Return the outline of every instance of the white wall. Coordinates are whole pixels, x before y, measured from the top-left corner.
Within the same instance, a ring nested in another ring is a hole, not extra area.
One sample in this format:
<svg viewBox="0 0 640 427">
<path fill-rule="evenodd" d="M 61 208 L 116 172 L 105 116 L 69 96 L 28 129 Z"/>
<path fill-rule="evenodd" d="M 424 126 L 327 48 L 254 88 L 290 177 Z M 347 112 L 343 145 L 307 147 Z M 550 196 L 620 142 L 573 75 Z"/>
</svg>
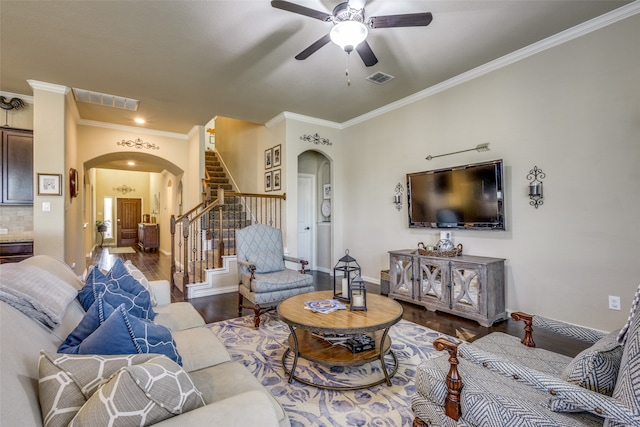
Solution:
<svg viewBox="0 0 640 427">
<path fill-rule="evenodd" d="M 640 238 L 637 219 L 640 208 L 640 145 L 637 140 L 640 133 L 640 57 L 637 42 L 640 38 L 640 16 L 633 17 L 453 88 L 344 130 L 344 157 L 351 160 L 341 179 L 350 185 L 335 194 L 350 208 L 344 212 L 343 240 L 363 268 L 363 275 L 378 279 L 380 270 L 389 267 L 388 250 L 416 247 L 418 241 L 436 243 L 439 235 L 436 231 L 408 229 L 406 207 L 399 213 L 391 202 L 396 183 L 405 181 L 405 173 L 495 159 L 505 160 L 507 232 L 453 231 L 455 243 L 462 243 L 467 254 L 507 258 L 507 309 L 522 310 L 608 331 L 624 323 L 638 282 L 636 263 Z M 535 165 L 545 172 L 544 205 L 534 210 L 526 196 L 527 174 Z M 425 157 L 474 147 L 489 141 L 491 152 L 458 154 L 426 161 Z M 612 311 L 607 308 L 607 295 L 622 296 L 622 311 Z"/>
</svg>

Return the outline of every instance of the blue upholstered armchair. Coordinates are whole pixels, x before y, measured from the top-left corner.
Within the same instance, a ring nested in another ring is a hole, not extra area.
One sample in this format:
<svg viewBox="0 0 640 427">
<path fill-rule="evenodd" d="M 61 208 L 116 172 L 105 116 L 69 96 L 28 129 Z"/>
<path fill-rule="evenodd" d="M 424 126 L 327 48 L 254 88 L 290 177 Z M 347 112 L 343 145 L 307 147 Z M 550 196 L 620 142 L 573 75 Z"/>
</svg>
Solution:
<svg viewBox="0 0 640 427">
<path fill-rule="evenodd" d="M 304 260 L 284 255 L 281 230 L 262 224 L 255 224 L 236 231 L 237 259 L 239 284 L 238 315 L 240 316 L 243 308 L 252 309 L 254 313 L 254 327 L 259 327 L 261 314 L 276 307 L 278 303 L 285 299 L 296 295 L 313 291 L 313 277 L 305 272 L 304 267 L 309 263 Z M 301 271 L 286 269 L 285 261 L 300 263 Z M 251 302 L 251 306 L 244 305 L 245 300 Z"/>
</svg>

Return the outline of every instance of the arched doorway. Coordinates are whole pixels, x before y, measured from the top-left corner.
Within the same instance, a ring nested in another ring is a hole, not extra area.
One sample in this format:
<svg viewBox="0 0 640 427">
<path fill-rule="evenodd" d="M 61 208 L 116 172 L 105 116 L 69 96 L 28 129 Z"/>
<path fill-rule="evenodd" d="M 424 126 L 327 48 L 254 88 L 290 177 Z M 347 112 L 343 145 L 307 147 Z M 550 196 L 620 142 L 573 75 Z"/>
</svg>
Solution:
<svg viewBox="0 0 640 427">
<path fill-rule="evenodd" d="M 178 212 L 178 187 L 172 184 L 176 182 L 180 183 L 184 173 L 181 168 L 164 158 L 145 153 L 129 152 L 116 152 L 102 155 L 84 162 L 85 183 L 90 186 L 91 200 L 87 200 L 87 210 L 90 214 L 89 223 L 93 224 L 97 221 L 110 221 L 104 244 L 115 247 L 125 234 L 128 238 L 123 240 L 125 247 L 137 243 L 137 224 L 141 222 L 151 222 L 160 224 L 160 249 L 169 249 L 170 216 Z M 127 206 L 139 206 L 132 220 L 123 209 L 125 200 Z M 88 243 L 90 247 L 102 242 L 101 236 L 93 232 Z"/>
<path fill-rule="evenodd" d="M 332 211 L 331 207 L 332 197 L 332 190 L 331 161 L 324 153 L 314 150 L 302 152 L 298 157 L 298 203 L 297 212 L 298 222 L 297 226 L 298 236 L 298 256 L 309 260 L 310 269 L 330 273 L 332 268 L 331 259 Z"/>
</svg>

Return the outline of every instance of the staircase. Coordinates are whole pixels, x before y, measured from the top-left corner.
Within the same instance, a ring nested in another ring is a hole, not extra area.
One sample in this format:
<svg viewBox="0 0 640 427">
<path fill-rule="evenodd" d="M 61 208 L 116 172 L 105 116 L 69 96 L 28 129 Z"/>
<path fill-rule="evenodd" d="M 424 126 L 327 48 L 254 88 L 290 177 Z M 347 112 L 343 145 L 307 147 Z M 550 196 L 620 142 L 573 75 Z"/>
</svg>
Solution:
<svg viewBox="0 0 640 427">
<path fill-rule="evenodd" d="M 213 246 L 207 250 L 207 258 L 213 260 L 213 266 L 208 265 L 203 268 L 218 268 L 222 267 L 221 263 L 214 260 L 221 261 L 221 257 L 235 255 L 235 230 L 249 226 L 251 222 L 242 203 L 238 203 L 235 197 L 225 195 L 224 208 L 211 210 L 209 214 L 203 218 L 203 230 L 213 230 L 214 235 L 210 236 Z M 219 188 L 224 189 L 225 194 L 231 194 L 233 189 L 232 185 L 215 151 L 206 150 L 205 155 L 205 167 L 207 178 L 203 182 L 205 189 L 205 202 L 208 206 L 217 198 Z"/>
<path fill-rule="evenodd" d="M 286 194 L 251 194 L 234 192 L 232 184 L 215 152 L 205 150 L 205 162 L 206 178 L 202 180 L 203 190 L 203 201 L 179 218 L 171 217 L 172 259 L 172 272 L 173 284 L 183 292 L 185 299 L 225 292 L 237 289 L 237 278 L 228 278 L 230 272 L 235 277 L 235 231 L 255 223 L 267 224 L 277 228 L 282 226 L 283 203 L 286 199 Z"/>
</svg>

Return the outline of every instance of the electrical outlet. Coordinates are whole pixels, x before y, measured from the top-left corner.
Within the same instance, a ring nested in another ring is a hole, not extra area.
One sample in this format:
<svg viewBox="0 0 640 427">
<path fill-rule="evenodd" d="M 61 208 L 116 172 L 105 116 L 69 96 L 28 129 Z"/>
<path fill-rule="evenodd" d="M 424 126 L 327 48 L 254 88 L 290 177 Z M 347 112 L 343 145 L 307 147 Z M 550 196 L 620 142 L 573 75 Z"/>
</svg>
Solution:
<svg viewBox="0 0 640 427">
<path fill-rule="evenodd" d="M 8 234 L 8 229 L 6 228 L 0 228 L 0 234 Z"/>
<path fill-rule="evenodd" d="M 614 310 L 621 310 L 621 304 L 620 297 L 618 296 L 613 296 L 609 295 L 608 297 L 609 309 Z"/>
</svg>

